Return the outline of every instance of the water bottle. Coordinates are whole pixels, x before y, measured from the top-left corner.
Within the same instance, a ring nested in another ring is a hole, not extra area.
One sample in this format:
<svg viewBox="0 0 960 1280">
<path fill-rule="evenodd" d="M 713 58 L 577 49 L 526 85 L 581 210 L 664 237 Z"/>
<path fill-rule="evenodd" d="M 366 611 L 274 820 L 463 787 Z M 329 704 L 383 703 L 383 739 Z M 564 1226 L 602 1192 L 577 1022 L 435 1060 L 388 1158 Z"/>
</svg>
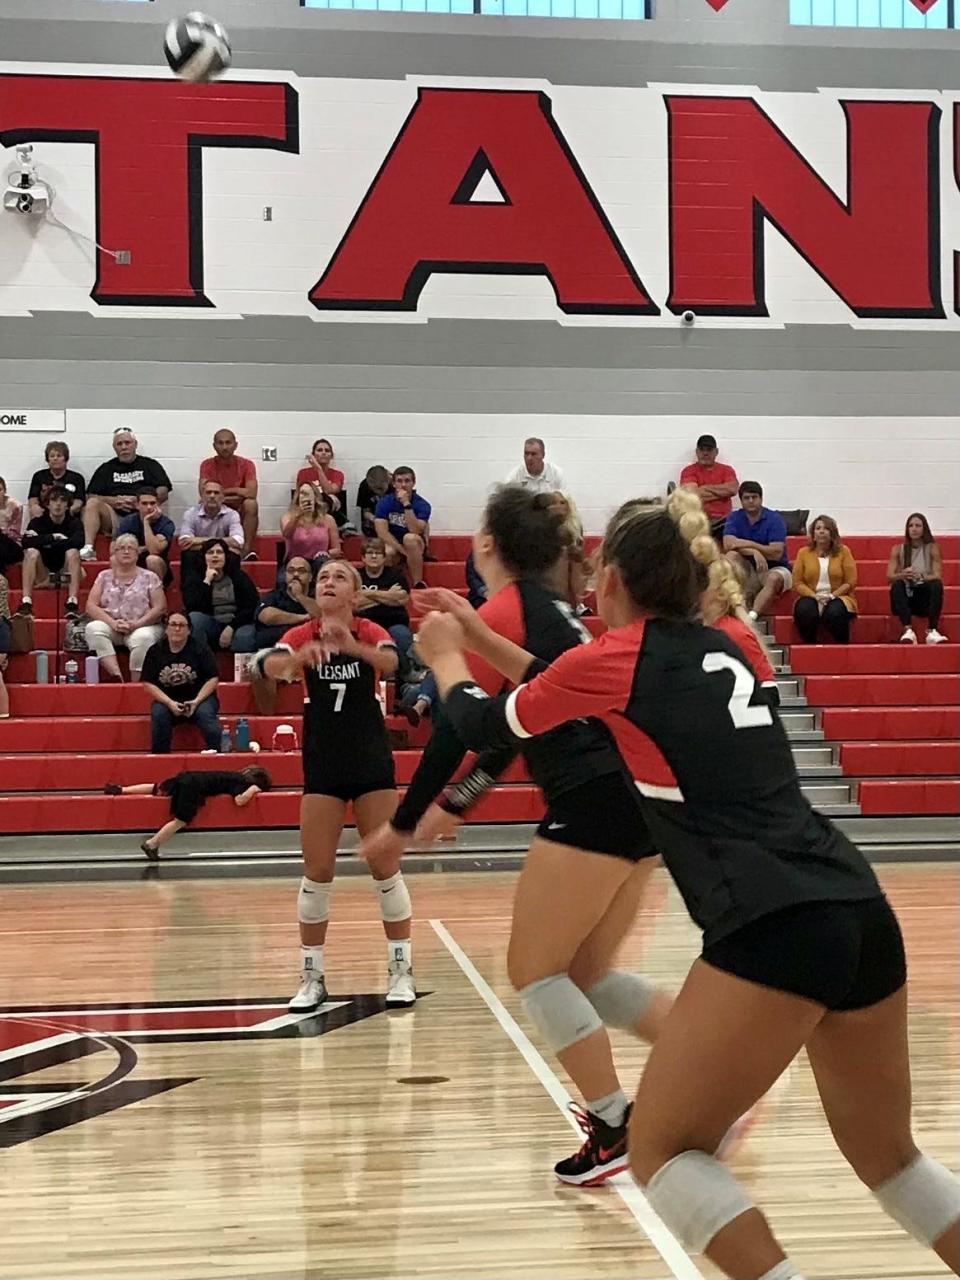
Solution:
<svg viewBox="0 0 960 1280">
<path fill-rule="evenodd" d="M 88 655 L 85 659 L 85 680 L 86 684 L 90 685 L 99 683 L 99 660 L 96 655 Z"/>
<path fill-rule="evenodd" d="M 67 684 L 76 684 L 78 680 L 79 670 L 79 665 L 75 658 L 70 658 L 65 662 L 64 669 L 65 679 Z"/>
<path fill-rule="evenodd" d="M 37 650 L 35 653 L 35 682 L 38 684 L 46 684 L 49 682 L 48 661 L 48 653 L 44 650 Z"/>
<path fill-rule="evenodd" d="M 249 724 L 246 718 L 242 717 L 237 720 L 235 735 L 235 746 L 237 751 L 250 751 L 250 733 Z"/>
<path fill-rule="evenodd" d="M 224 754 L 232 752 L 233 747 L 229 725 L 223 724 L 221 734 L 220 753 Z"/>
</svg>

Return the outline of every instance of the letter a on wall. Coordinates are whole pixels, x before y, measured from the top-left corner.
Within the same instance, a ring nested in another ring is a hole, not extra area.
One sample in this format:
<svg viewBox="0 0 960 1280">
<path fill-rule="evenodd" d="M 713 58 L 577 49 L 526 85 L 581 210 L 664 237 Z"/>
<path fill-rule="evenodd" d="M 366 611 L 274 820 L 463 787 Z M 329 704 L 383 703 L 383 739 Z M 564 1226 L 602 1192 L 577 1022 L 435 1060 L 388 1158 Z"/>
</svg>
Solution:
<svg viewBox="0 0 960 1280">
<path fill-rule="evenodd" d="M 319 309 L 415 310 L 424 285 L 433 272 L 546 275 L 553 287 L 559 307 L 566 313 L 658 314 L 552 115 L 550 100 L 539 92 L 424 88 L 320 281 L 309 294 Z M 469 198 L 483 178 L 500 195 L 494 199 Z"/>
</svg>

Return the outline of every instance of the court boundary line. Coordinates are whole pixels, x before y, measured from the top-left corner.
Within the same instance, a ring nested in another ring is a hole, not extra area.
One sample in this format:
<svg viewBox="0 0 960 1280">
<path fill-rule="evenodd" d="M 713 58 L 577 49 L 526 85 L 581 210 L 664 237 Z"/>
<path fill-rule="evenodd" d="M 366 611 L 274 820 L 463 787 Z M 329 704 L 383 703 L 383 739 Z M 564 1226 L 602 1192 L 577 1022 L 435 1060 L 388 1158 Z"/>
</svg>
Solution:
<svg viewBox="0 0 960 1280">
<path fill-rule="evenodd" d="M 574 1129 L 579 1135 L 579 1127 L 568 1108 L 572 1100 L 559 1078 L 524 1032 L 465 952 L 454 939 L 440 919 L 429 919 L 431 927 L 523 1058 L 542 1087 Z M 670 1269 L 674 1280 L 704 1280 L 703 1275 L 650 1205 L 628 1173 L 610 1179 L 607 1185 L 615 1190 L 650 1243 Z"/>
</svg>

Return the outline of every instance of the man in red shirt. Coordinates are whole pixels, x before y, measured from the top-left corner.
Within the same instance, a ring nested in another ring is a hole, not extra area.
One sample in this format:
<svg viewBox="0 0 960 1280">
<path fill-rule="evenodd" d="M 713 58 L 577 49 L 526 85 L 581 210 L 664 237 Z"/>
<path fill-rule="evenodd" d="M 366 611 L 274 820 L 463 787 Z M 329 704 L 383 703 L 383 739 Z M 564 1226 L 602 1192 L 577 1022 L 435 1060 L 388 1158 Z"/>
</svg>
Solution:
<svg viewBox="0 0 960 1280">
<path fill-rule="evenodd" d="M 216 432 L 213 441 L 215 456 L 200 463 L 199 484 L 201 499 L 204 481 L 213 480 L 220 484 L 224 492 L 224 504 L 240 514 L 244 538 L 242 559 L 246 561 L 256 560 L 255 543 L 259 523 L 258 492 L 258 480 L 254 462 L 237 455 L 237 438 L 231 429 L 222 429 Z"/>
<path fill-rule="evenodd" d="M 738 492 L 739 482 L 734 469 L 726 464 L 717 462 L 718 446 L 715 437 L 709 434 L 702 434 L 696 442 L 697 462 L 685 466 L 680 476 L 679 486 L 694 489 L 700 498 L 711 525 L 711 531 L 715 537 L 721 538 L 725 521 L 732 509 L 732 496 Z"/>
</svg>

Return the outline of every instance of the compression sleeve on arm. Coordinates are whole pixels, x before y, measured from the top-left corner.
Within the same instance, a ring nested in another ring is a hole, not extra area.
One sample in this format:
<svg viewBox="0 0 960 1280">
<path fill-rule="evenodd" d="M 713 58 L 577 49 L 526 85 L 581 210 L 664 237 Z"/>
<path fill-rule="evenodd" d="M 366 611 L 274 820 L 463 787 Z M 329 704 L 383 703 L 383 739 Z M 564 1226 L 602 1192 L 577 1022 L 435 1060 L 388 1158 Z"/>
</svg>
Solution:
<svg viewBox="0 0 960 1280">
<path fill-rule="evenodd" d="M 432 732 L 408 789 L 390 823 L 400 833 L 411 833 L 462 762 L 466 749 L 453 724 L 438 703 L 434 720 Z"/>
<path fill-rule="evenodd" d="M 459 782 L 448 788 L 439 802 L 444 810 L 459 817 L 475 805 L 511 764 L 517 753 L 514 748 L 497 748 L 483 751 L 467 774 Z"/>
</svg>

